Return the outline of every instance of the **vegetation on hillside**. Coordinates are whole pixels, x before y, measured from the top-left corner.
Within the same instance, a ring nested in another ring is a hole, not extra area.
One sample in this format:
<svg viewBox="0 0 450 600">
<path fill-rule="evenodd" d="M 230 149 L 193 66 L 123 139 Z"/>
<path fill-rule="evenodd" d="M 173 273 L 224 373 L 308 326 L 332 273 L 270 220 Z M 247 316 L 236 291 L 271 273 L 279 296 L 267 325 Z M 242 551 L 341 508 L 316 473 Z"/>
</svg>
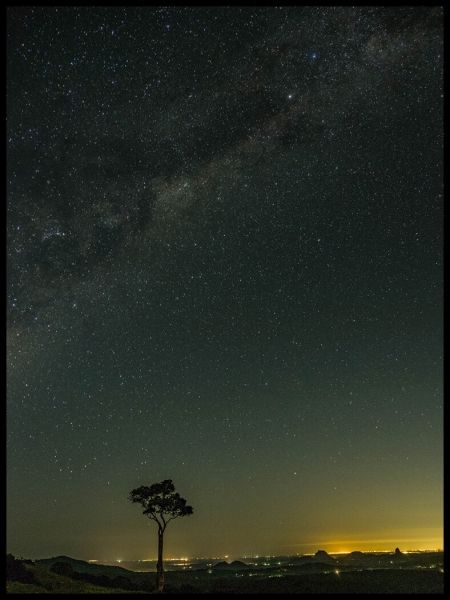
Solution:
<svg viewBox="0 0 450 600">
<path fill-rule="evenodd" d="M 33 564 L 32 561 L 18 559 L 8 553 L 7 558 L 7 582 L 6 589 L 7 593 L 27 594 L 32 593 L 59 593 L 68 594 L 73 593 L 77 594 L 94 593 L 129 593 L 128 581 L 123 580 L 127 578 L 109 578 L 103 575 L 95 583 L 92 575 L 75 573 L 69 563 L 56 563 L 55 569 Z M 136 589 L 132 593 L 146 593 Z"/>
</svg>

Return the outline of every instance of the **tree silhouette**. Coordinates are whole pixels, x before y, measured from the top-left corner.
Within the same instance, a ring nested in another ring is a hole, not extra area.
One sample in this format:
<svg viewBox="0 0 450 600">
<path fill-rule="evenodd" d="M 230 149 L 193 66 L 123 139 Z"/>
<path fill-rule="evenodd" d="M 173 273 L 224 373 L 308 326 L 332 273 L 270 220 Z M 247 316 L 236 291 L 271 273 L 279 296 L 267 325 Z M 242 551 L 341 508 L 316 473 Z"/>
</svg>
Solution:
<svg viewBox="0 0 450 600">
<path fill-rule="evenodd" d="M 141 504 L 144 509 L 143 514 L 147 516 L 158 524 L 158 551 L 157 574 L 157 592 L 162 592 L 164 587 L 163 552 L 163 535 L 168 523 L 175 518 L 193 514 L 193 508 L 186 505 L 186 500 L 182 498 L 175 490 L 172 480 L 165 480 L 160 483 L 156 483 L 149 486 L 142 486 L 131 491 L 129 498 L 131 502 Z"/>
</svg>

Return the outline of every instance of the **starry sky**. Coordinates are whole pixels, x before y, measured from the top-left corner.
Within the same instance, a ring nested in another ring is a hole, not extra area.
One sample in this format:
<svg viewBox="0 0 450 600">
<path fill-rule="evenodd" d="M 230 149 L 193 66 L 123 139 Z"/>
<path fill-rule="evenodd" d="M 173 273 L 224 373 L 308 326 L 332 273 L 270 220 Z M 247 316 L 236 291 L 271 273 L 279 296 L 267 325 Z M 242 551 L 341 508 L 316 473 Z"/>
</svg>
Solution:
<svg viewBox="0 0 450 600">
<path fill-rule="evenodd" d="M 170 523 L 165 536 L 165 557 L 273 555 L 328 551 L 442 548 L 443 506 L 442 356 L 443 10 L 439 7 L 108 7 L 8 8 L 7 14 L 7 551 L 31 559 L 63 554 L 85 560 L 148 559 L 157 557 L 157 529 L 127 497 L 132 489 L 171 478 L 195 514 Z"/>
</svg>

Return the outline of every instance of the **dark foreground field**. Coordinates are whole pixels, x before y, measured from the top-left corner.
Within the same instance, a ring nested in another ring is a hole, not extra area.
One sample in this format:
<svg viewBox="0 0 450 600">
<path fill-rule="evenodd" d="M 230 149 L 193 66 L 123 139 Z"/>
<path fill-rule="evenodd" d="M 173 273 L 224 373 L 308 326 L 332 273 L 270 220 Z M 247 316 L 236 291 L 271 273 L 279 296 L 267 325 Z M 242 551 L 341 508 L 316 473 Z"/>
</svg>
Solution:
<svg viewBox="0 0 450 600">
<path fill-rule="evenodd" d="M 429 572 L 393 570 L 380 570 L 378 571 L 365 571 L 345 572 L 338 575 L 334 573 L 288 574 L 280 576 L 258 577 L 241 576 L 216 578 L 212 580 L 188 578 L 183 581 L 183 577 L 175 578 L 167 578 L 166 591 L 178 593 L 248 593 L 252 594 L 267 593 L 320 593 L 443 593 L 443 573 L 436 572 Z"/>
<path fill-rule="evenodd" d="M 273 594 L 282 593 L 336 593 L 341 594 L 364 593 L 443 593 L 443 573 L 438 569 L 396 569 L 356 570 L 307 573 L 299 573 L 296 568 L 283 570 L 269 569 L 262 573 L 250 574 L 222 573 L 209 573 L 205 570 L 174 572 L 166 572 L 165 593 L 243 593 L 252 594 L 269 593 Z M 70 593 L 74 594 L 97 593 L 155 593 L 156 577 L 154 573 L 137 573 L 120 569 L 127 575 L 113 576 L 102 575 L 96 580 L 80 579 L 80 574 L 74 576 L 69 570 L 69 576 L 57 573 L 42 565 L 23 564 L 22 571 L 14 582 L 8 576 L 7 593 Z"/>
</svg>

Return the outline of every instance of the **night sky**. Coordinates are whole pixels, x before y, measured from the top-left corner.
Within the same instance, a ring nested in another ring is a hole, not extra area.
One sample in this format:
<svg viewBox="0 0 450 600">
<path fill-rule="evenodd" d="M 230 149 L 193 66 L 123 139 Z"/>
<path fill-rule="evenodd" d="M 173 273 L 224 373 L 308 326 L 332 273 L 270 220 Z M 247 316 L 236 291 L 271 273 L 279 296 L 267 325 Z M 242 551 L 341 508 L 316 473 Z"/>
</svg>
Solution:
<svg viewBox="0 0 450 600">
<path fill-rule="evenodd" d="M 195 514 L 169 524 L 165 539 L 165 557 L 272 555 L 325 551 L 442 548 L 443 500 L 442 362 L 443 10 L 438 7 L 304 7 L 24 8 L 7 10 L 7 395 L 8 551 L 30 559 L 64 555 L 87 560 L 131 560 L 157 557 L 157 529 L 127 497 L 131 489 L 170 478 Z"/>
</svg>

